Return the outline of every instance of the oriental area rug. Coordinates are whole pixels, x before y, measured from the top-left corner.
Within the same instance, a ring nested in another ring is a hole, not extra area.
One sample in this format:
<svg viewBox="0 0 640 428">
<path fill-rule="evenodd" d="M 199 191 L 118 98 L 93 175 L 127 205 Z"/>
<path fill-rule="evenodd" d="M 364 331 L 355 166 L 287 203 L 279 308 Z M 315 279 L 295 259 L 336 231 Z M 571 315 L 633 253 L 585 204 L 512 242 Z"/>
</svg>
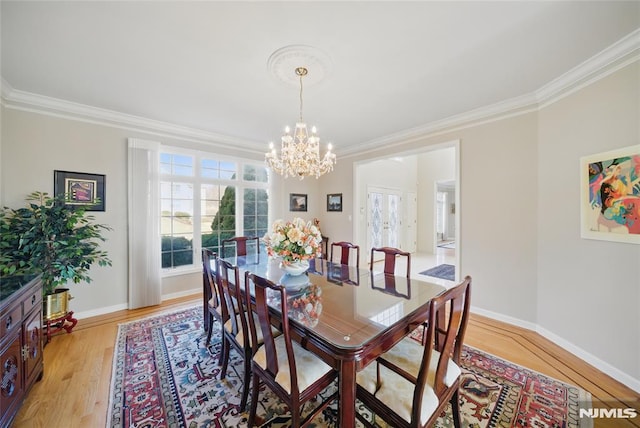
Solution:
<svg viewBox="0 0 640 428">
<path fill-rule="evenodd" d="M 206 334 L 203 329 L 202 308 L 198 306 L 120 325 L 114 353 L 110 396 L 106 427 L 127 427 L 197 428 L 202 427 L 246 427 L 248 414 L 239 408 L 243 369 L 241 357 L 232 349 L 226 380 L 220 380 L 220 368 L 217 362 L 220 351 L 220 325 L 215 323 L 210 350 L 205 346 Z M 578 417 L 580 406 L 590 406 L 590 395 L 582 390 L 469 347 L 465 347 L 462 359 L 463 375 L 460 398 L 463 427 L 477 428 L 494 427 L 583 427 Z M 263 385 L 259 395 L 258 420 L 265 427 L 287 427 L 289 419 L 286 407 Z M 328 408 L 311 423 L 311 427 L 336 427 L 336 405 Z M 453 427 L 449 410 L 438 419 L 437 427 Z M 363 405 L 358 404 L 358 410 L 370 420 L 375 417 Z M 330 387 L 322 395 L 330 394 L 336 385 Z M 416 331 L 415 338 L 419 339 L 420 334 Z"/>
</svg>

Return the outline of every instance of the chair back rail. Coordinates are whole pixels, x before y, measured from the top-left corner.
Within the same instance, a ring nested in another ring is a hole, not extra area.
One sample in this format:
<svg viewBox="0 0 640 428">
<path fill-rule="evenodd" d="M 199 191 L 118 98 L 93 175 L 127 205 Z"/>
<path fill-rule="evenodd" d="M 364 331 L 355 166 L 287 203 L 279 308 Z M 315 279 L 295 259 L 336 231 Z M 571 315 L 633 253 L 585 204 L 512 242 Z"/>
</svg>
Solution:
<svg viewBox="0 0 640 428">
<path fill-rule="evenodd" d="M 227 239 L 222 241 L 221 257 L 228 257 L 226 249 L 235 246 L 236 250 L 236 256 L 246 256 L 248 251 L 248 244 L 255 242 L 256 253 L 259 254 L 260 252 L 260 238 L 256 236 L 249 237 L 247 236 L 239 236 Z"/>
<path fill-rule="evenodd" d="M 270 294 L 272 300 L 279 301 L 279 306 L 282 314 L 287 314 L 288 310 L 286 290 L 283 286 L 277 285 L 268 279 L 252 274 L 248 270 L 245 274 L 245 292 L 250 292 L 249 281 L 253 283 L 255 305 L 253 309 L 257 315 L 260 326 L 256 326 L 253 317 L 249 317 L 249 325 L 252 339 L 252 343 L 257 343 L 257 328 L 261 328 L 267 359 L 267 365 L 266 370 L 271 376 L 275 378 L 279 370 L 277 354 L 275 343 L 275 336 L 271 326 L 280 322 L 281 329 L 286 347 L 287 357 L 289 365 L 289 378 L 291 382 L 291 396 L 297 400 L 299 395 L 297 379 L 297 369 L 291 342 L 291 338 L 288 317 L 283 315 L 281 320 L 272 320 L 272 316 L 269 309 L 268 300 Z"/>
<path fill-rule="evenodd" d="M 385 254 L 384 261 L 384 273 L 391 275 L 395 274 L 396 258 L 399 256 L 406 257 L 407 262 L 406 267 L 406 277 L 410 278 L 411 254 L 396 248 L 390 247 L 381 247 L 375 248 L 375 247 L 371 249 L 370 268 L 373 271 L 374 257 L 375 252 L 381 252 Z"/>
<path fill-rule="evenodd" d="M 220 280 L 220 288 L 223 296 L 222 303 L 222 308 L 223 316 L 227 320 L 231 320 L 232 326 L 232 334 L 235 336 L 242 331 L 244 340 L 243 347 L 249 347 L 249 331 L 245 314 L 246 309 L 244 301 L 244 297 L 241 293 L 239 271 L 238 267 L 223 259 L 218 259 L 218 273 Z"/>
<path fill-rule="evenodd" d="M 334 247 L 340 247 L 340 264 L 345 265 L 349 265 L 350 255 L 353 249 L 355 250 L 356 256 L 356 267 L 359 268 L 360 254 L 360 247 L 352 243 L 344 241 L 334 242 L 331 245 L 331 249 L 329 261 L 334 262 Z"/>
<path fill-rule="evenodd" d="M 215 286 L 214 273 L 211 268 L 211 261 L 217 259 L 216 253 L 208 249 L 204 248 L 202 250 L 203 280 L 204 285 L 203 290 L 205 294 L 205 302 L 211 301 L 213 307 L 216 308 L 219 304 L 219 297 Z"/>
</svg>

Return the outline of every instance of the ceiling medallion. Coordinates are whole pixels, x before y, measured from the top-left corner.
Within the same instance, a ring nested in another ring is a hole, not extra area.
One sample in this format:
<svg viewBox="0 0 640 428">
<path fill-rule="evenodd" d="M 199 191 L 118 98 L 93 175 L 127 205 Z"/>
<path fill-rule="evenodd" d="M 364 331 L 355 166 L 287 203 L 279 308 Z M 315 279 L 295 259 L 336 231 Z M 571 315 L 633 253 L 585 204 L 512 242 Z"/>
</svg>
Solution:
<svg viewBox="0 0 640 428">
<path fill-rule="evenodd" d="M 291 71 L 301 66 L 314 71 L 305 78 L 305 85 L 308 87 L 320 83 L 330 76 L 332 69 L 332 62 L 330 58 L 326 53 L 319 49 L 308 45 L 290 45 L 279 49 L 272 53 L 268 60 L 267 65 L 270 72 L 276 79 L 290 86 L 298 86 L 298 76 Z"/>
</svg>

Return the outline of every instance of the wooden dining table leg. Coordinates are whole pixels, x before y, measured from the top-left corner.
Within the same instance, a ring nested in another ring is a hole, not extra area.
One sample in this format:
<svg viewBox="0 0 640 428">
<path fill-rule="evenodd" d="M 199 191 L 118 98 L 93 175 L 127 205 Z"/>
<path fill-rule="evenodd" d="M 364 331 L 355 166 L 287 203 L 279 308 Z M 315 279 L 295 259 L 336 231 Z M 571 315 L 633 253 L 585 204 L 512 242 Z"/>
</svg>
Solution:
<svg viewBox="0 0 640 428">
<path fill-rule="evenodd" d="M 354 360 L 342 360 L 339 378 L 339 395 L 340 399 L 339 406 L 339 417 L 338 426 L 342 428 L 351 428 L 355 427 L 356 387 L 356 364 Z"/>
</svg>

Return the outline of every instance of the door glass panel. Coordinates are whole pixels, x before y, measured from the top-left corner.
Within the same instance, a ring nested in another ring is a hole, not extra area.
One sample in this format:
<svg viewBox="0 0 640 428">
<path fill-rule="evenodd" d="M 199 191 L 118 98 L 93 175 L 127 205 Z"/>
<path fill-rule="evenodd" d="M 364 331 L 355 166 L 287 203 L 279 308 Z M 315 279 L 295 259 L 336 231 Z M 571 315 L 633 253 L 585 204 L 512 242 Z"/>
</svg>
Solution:
<svg viewBox="0 0 640 428">
<path fill-rule="evenodd" d="M 382 193 L 370 192 L 371 210 L 371 243 L 372 247 L 382 247 L 383 226 L 382 197 Z"/>
<path fill-rule="evenodd" d="M 388 217 L 387 238 L 388 246 L 393 247 L 399 247 L 399 238 L 398 240 L 399 232 L 399 218 L 398 214 L 399 208 L 399 195 L 389 194 L 388 197 Z"/>
</svg>

